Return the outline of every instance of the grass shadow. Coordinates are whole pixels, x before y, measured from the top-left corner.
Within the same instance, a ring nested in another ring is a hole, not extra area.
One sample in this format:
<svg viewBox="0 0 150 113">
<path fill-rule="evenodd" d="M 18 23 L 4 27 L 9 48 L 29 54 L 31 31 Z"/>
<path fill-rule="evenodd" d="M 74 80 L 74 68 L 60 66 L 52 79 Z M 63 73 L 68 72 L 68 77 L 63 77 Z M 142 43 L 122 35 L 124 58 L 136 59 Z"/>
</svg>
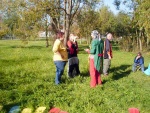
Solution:
<svg viewBox="0 0 150 113">
<path fill-rule="evenodd" d="M 85 71 L 87 72 L 83 72 L 79 75 L 82 77 L 89 77 L 90 75 L 89 71 Z"/>
<path fill-rule="evenodd" d="M 120 65 L 122 66 L 115 67 L 110 69 L 110 72 L 113 72 L 112 78 L 113 80 L 117 80 L 127 76 L 131 73 L 132 69 L 131 71 L 130 67 L 131 69 L 131 65 Z"/>
<path fill-rule="evenodd" d="M 11 46 L 11 48 L 16 48 L 29 49 L 38 49 L 47 48 L 44 46 Z"/>
</svg>

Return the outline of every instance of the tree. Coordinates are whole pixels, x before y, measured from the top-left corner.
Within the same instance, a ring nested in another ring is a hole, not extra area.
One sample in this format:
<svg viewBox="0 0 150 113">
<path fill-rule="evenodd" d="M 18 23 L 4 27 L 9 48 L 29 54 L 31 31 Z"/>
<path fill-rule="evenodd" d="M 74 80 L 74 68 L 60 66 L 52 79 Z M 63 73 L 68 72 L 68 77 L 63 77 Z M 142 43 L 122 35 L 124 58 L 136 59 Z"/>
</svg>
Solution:
<svg viewBox="0 0 150 113">
<path fill-rule="evenodd" d="M 150 1 L 148 0 L 116 0 L 120 2 L 121 2 L 129 8 L 133 10 L 132 15 L 131 13 L 132 23 L 132 28 L 131 32 L 133 36 L 132 36 L 134 40 L 133 40 L 134 42 L 132 43 L 136 42 L 136 46 L 133 47 L 137 47 L 140 51 L 143 51 L 143 49 L 146 45 L 147 48 L 149 45 L 150 29 L 149 31 L 150 25 L 149 27 L 150 23 L 150 22 L 148 18 L 149 18 L 150 8 Z M 134 34 L 133 32 L 134 30 Z"/>
<path fill-rule="evenodd" d="M 86 5 L 91 6 L 97 3 L 98 3 L 99 0 L 91 1 L 81 0 L 83 1 L 79 0 L 50 0 L 38 1 L 38 2 L 35 0 L 30 0 L 31 3 L 34 4 L 35 9 L 36 7 L 36 12 L 43 12 L 43 14 L 45 13 L 49 15 L 50 16 L 51 26 L 52 27 L 54 32 L 56 33 L 56 32 L 61 30 L 61 26 L 63 26 L 63 30 L 65 33 L 65 39 L 64 43 L 66 44 L 66 42 L 68 39 L 69 34 L 71 25 L 73 24 L 74 18 L 80 11 L 82 8 L 83 7 L 88 6 Z"/>
<path fill-rule="evenodd" d="M 61 26 L 63 26 L 63 29 L 65 33 L 65 44 L 68 39 L 69 34 L 71 25 L 74 23 L 74 17 L 81 11 L 83 7 L 88 6 L 90 7 L 88 8 L 92 8 L 100 1 L 98 0 L 91 1 L 83 0 L 40 0 L 42 1 L 36 0 L 29 0 L 25 1 L 19 0 L 15 0 L 11 1 L 5 1 L 3 4 L 4 7 L 2 8 L 4 12 L 8 12 L 7 8 L 8 9 L 10 9 L 15 8 L 15 9 L 18 13 L 18 14 L 21 19 L 20 21 L 19 19 L 20 25 L 21 23 L 21 22 L 25 24 L 24 30 L 26 30 L 25 34 L 24 36 L 31 36 L 29 35 L 27 35 L 27 31 L 32 31 L 31 30 L 32 27 L 33 29 L 40 20 L 41 22 L 46 14 L 50 16 L 51 27 L 53 28 L 53 32 L 55 33 L 59 30 L 61 30 Z M 18 31 L 20 27 L 18 25 Z M 21 25 L 21 30 L 23 26 Z M 9 6 L 6 4 L 10 4 Z M 28 32 L 29 33 L 31 32 Z"/>
<path fill-rule="evenodd" d="M 125 50 L 126 51 L 132 51 L 133 47 L 132 49 L 132 37 L 131 39 L 132 31 L 132 21 L 129 15 L 124 12 L 120 12 L 117 16 L 116 20 L 117 22 L 116 30 L 116 34 L 118 37 L 122 37 L 122 41 L 120 43 L 121 48 Z"/>
<path fill-rule="evenodd" d="M 116 22 L 115 20 L 116 20 L 114 15 L 110 10 L 109 12 L 109 8 L 105 6 L 102 6 L 99 11 L 99 13 L 98 11 L 99 17 L 98 22 L 100 23 L 98 23 L 100 31 L 102 34 L 106 34 L 108 32 L 114 32 L 114 26 Z"/>
<path fill-rule="evenodd" d="M 3 24 L 5 24 L 9 29 L 8 28 L 8 33 L 11 37 L 13 40 L 14 34 L 14 30 L 18 23 L 17 22 L 19 18 L 18 14 L 17 16 L 17 10 L 16 12 L 17 7 L 16 9 L 17 5 L 16 6 L 17 2 L 12 2 L 14 3 L 7 1 L 2 1 L 2 7 L 0 9 L 1 12 L 3 12 L 2 16 L 3 20 Z M 8 5 L 5 5 L 6 4 Z"/>
<path fill-rule="evenodd" d="M 141 0 L 143 1 L 136 0 L 136 1 L 138 4 L 138 6 L 135 12 L 135 20 L 137 21 L 137 25 L 139 26 L 140 31 L 140 35 L 143 36 L 143 40 L 146 36 L 148 38 L 145 39 L 147 43 L 147 47 L 148 46 L 150 37 L 150 20 L 149 22 L 150 18 L 149 20 L 150 16 L 149 17 L 150 9 L 150 1 L 148 0 Z"/>
<path fill-rule="evenodd" d="M 88 36 L 91 32 L 92 30 L 97 29 L 99 28 L 98 21 L 98 17 L 99 17 L 97 12 L 93 10 L 91 10 L 84 8 L 86 9 L 82 10 L 82 12 L 77 16 L 77 20 L 80 30 L 80 36 L 86 38 L 88 41 L 89 44 L 90 42 L 91 37 L 88 37 Z"/>
</svg>

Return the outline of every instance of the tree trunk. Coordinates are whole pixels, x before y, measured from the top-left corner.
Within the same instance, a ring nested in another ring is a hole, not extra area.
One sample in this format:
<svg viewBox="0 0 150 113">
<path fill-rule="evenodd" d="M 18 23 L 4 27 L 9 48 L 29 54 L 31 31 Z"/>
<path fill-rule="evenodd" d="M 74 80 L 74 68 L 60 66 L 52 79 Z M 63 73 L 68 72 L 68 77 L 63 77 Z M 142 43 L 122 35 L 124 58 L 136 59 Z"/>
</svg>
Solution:
<svg viewBox="0 0 150 113">
<path fill-rule="evenodd" d="M 138 38 L 139 40 L 139 35 L 136 29 L 136 46 L 138 51 L 139 47 L 139 41 Z"/>
<path fill-rule="evenodd" d="M 66 45 L 69 38 L 70 29 L 71 23 L 71 17 L 72 5 L 72 1 L 67 1 L 65 0 L 65 6 L 67 13 L 66 15 L 65 13 L 65 17 L 64 17 L 66 21 L 64 28 L 65 26 L 64 30 L 65 28 L 65 34 L 64 45 Z"/>
<path fill-rule="evenodd" d="M 45 31 L 46 35 L 46 47 L 50 46 L 49 45 L 48 38 L 47 34 L 48 36 L 48 29 L 47 20 L 47 16 L 46 18 L 45 25 L 46 23 L 45 27 L 46 26 L 45 30 L 46 32 Z"/>
<path fill-rule="evenodd" d="M 66 17 L 67 15 L 65 11 L 64 13 L 64 17 L 63 30 L 65 33 L 64 45 L 66 45 L 67 42 L 66 37 L 67 37 L 66 32 Z M 66 11 L 66 2 L 67 4 L 66 0 L 64 0 L 64 8 Z"/>
<path fill-rule="evenodd" d="M 147 48 L 149 46 L 149 42 L 150 42 L 148 37 L 147 40 Z"/>
<path fill-rule="evenodd" d="M 142 31 L 140 31 L 139 36 L 139 43 L 140 51 L 142 51 L 142 39 L 141 41 L 142 35 Z"/>
</svg>

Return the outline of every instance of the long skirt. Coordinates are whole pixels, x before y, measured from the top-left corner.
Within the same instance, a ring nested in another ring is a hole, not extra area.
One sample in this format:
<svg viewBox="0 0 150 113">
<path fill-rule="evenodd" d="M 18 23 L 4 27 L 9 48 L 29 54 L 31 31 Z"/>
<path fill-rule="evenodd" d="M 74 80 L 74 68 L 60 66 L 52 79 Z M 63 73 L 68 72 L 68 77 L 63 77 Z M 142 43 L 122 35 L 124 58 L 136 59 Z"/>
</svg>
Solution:
<svg viewBox="0 0 150 113">
<path fill-rule="evenodd" d="M 94 59 L 92 58 L 90 58 L 90 79 L 91 77 L 90 83 L 90 87 L 95 87 L 97 85 L 101 85 L 102 83 L 100 76 L 100 74 L 96 69 L 94 65 Z"/>
<path fill-rule="evenodd" d="M 78 57 L 71 57 L 73 58 L 69 58 L 68 61 L 68 76 L 72 78 L 73 77 L 76 75 L 79 75 L 80 74 L 79 65 L 79 61 Z"/>
</svg>

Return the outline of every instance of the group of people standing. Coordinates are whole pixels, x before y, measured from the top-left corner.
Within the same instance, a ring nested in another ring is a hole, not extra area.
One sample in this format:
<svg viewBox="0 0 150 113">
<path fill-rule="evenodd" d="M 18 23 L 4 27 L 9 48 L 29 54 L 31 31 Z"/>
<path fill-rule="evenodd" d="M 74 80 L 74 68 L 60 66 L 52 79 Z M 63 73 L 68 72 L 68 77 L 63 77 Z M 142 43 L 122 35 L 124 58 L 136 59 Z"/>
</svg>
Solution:
<svg viewBox="0 0 150 113">
<path fill-rule="evenodd" d="M 57 34 L 57 38 L 54 43 L 52 51 L 54 52 L 53 60 L 56 67 L 56 71 L 55 84 L 60 84 L 61 82 L 61 76 L 63 75 L 64 69 L 66 65 L 67 61 L 68 63 L 68 72 L 67 70 L 68 75 L 70 78 L 74 77 L 74 73 L 73 72 L 75 68 L 76 75 L 79 75 L 80 74 L 79 65 L 79 60 L 77 56 L 78 50 L 78 45 L 76 40 L 75 40 L 76 38 L 77 37 L 72 34 L 70 34 L 69 39 L 66 46 L 63 42 L 64 38 L 64 33 L 62 32 L 58 32 Z"/>
<path fill-rule="evenodd" d="M 105 41 L 102 40 L 100 36 L 100 33 L 96 30 L 95 30 L 91 32 L 92 41 L 91 44 L 90 49 L 85 49 L 85 50 L 89 55 L 90 66 L 89 64 L 90 75 L 91 79 L 90 84 L 91 87 L 95 87 L 97 85 L 102 85 L 101 74 L 103 73 L 106 77 L 108 74 L 111 62 L 112 56 L 112 47 L 110 42 L 112 39 L 112 34 L 110 33 L 107 34 L 107 37 Z M 65 66 L 68 61 L 68 75 L 69 77 L 73 77 L 73 71 L 75 68 L 76 74 L 76 75 L 80 74 L 79 65 L 79 60 L 77 56 L 78 50 L 78 46 L 77 41 L 75 41 L 76 36 L 70 33 L 69 40 L 66 47 L 63 43 L 64 37 L 64 33 L 62 32 L 58 32 L 57 35 L 58 38 L 55 41 L 53 47 L 54 56 L 53 57 L 54 63 L 56 67 L 56 71 L 55 84 L 60 84 L 61 82 L 61 77 L 64 71 Z"/>
</svg>

